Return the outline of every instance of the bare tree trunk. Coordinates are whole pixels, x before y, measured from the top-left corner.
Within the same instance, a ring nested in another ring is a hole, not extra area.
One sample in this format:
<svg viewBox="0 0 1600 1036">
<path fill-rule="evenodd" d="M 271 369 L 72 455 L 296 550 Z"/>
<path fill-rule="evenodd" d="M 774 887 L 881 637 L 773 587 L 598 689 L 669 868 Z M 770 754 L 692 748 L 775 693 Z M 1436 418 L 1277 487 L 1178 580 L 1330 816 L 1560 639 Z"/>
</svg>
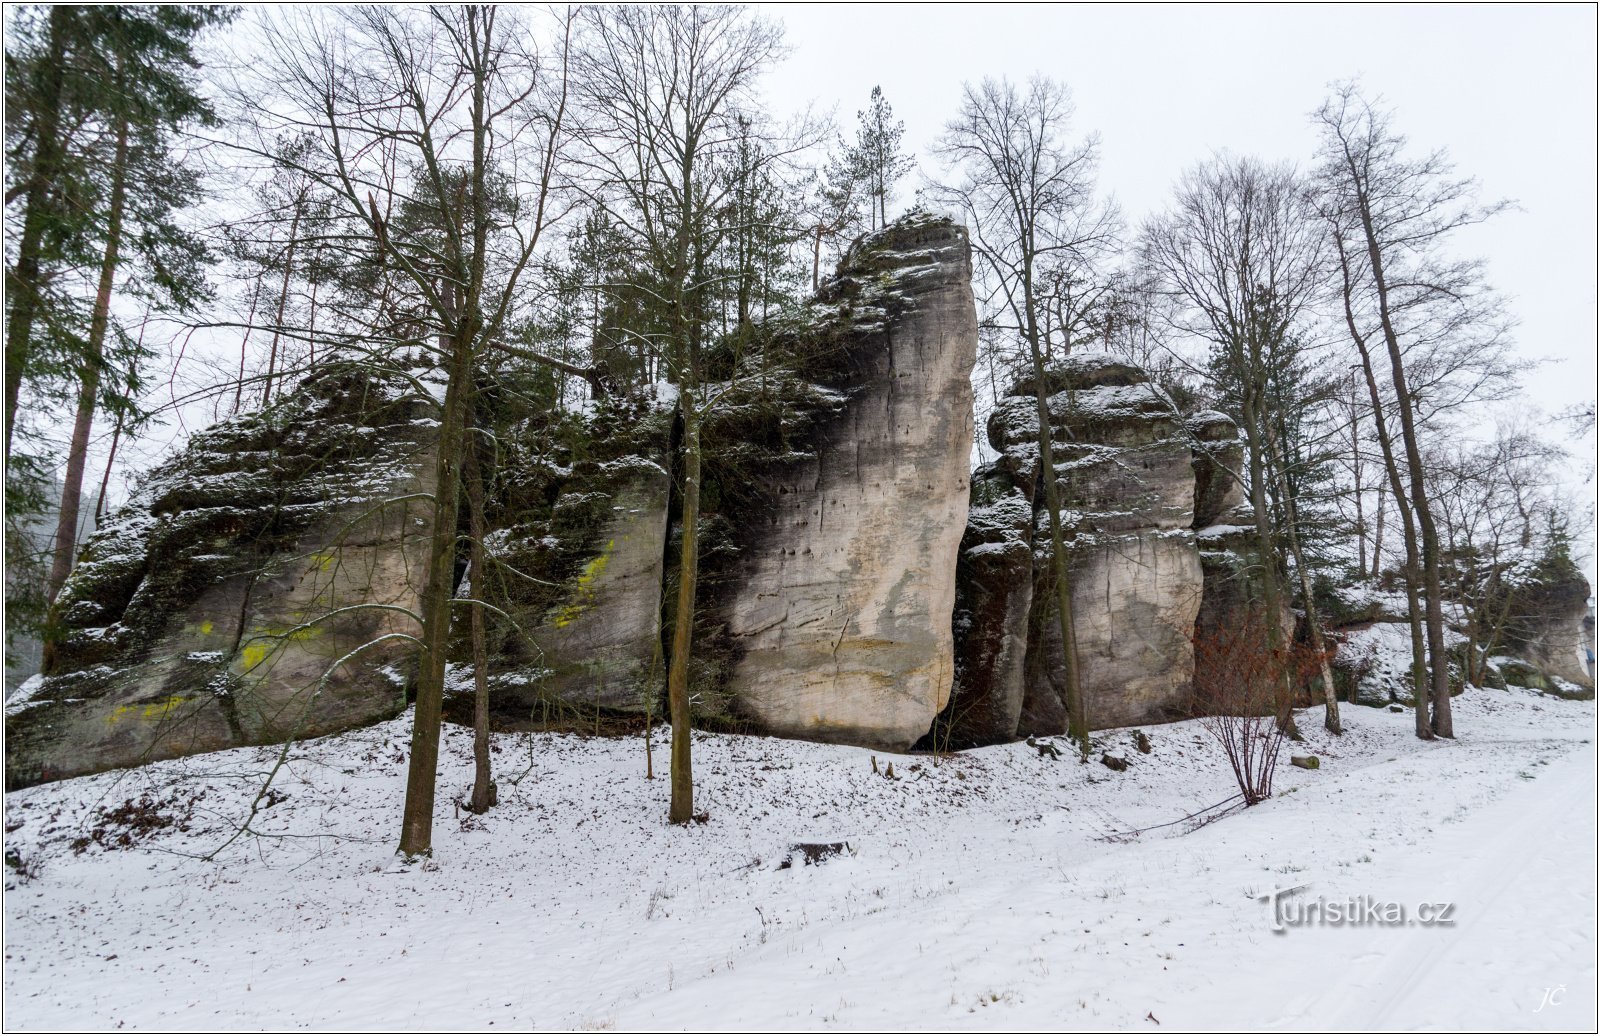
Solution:
<svg viewBox="0 0 1600 1036">
<path fill-rule="evenodd" d="M 270 404 L 279 350 L 279 344 L 285 316 L 293 268 L 294 257 L 298 239 L 298 229 L 304 197 L 303 193 L 296 200 L 286 249 L 284 273 L 269 352 L 269 357 L 262 399 L 263 405 Z"/>
<path fill-rule="evenodd" d="M 241 340 L 239 367 L 232 413 L 237 414 L 242 408 L 242 397 L 246 376 L 247 347 L 261 293 L 261 288 L 264 277 L 264 272 L 256 277 L 254 288 L 244 334 Z"/>
<path fill-rule="evenodd" d="M 1393 324 L 1388 301 L 1388 287 L 1384 271 L 1384 258 L 1364 193 L 1359 207 L 1373 279 L 1377 292 L 1380 322 L 1389 356 L 1410 480 L 1411 500 L 1421 538 L 1422 558 L 1426 583 L 1426 622 L 1433 700 L 1433 731 L 1439 737 L 1454 738 L 1449 687 L 1449 661 L 1444 636 L 1438 535 L 1426 489 L 1425 467 L 1420 452 L 1411 397 L 1405 377 L 1403 356 Z"/>
<path fill-rule="evenodd" d="M 1032 349 L 1036 389 L 1036 401 L 1040 430 L 1041 479 L 1050 523 L 1052 550 L 1051 566 L 1064 660 L 1064 702 L 1068 715 L 1068 736 L 1078 747 L 1080 760 L 1087 761 L 1090 750 L 1089 724 L 1082 690 L 1073 614 L 1069 564 L 1062 527 L 1062 505 L 1053 458 L 1052 433 L 1043 365 L 1038 349 Z"/>
<path fill-rule="evenodd" d="M 1053 432 L 1048 403 L 1048 393 L 1033 286 L 1032 239 L 1024 247 L 1031 251 L 1024 256 L 1022 281 L 1024 328 L 1034 375 L 1036 409 L 1039 428 L 1040 472 L 1050 524 L 1052 549 L 1051 561 L 1064 663 L 1064 702 L 1068 715 L 1068 736 L 1078 746 L 1080 761 L 1087 762 L 1091 748 L 1086 702 L 1082 690 L 1073 614 L 1069 564 L 1062 527 L 1062 504 L 1053 455 Z"/>
<path fill-rule="evenodd" d="M 668 677 L 668 702 L 671 727 L 670 773 L 671 795 L 669 819 L 674 824 L 687 824 L 693 817 L 693 784 L 691 764 L 691 728 L 688 662 L 691 654 L 697 577 L 698 549 L 697 534 L 701 473 L 701 453 L 699 419 L 690 386 L 680 386 L 680 406 L 684 422 L 684 479 L 681 518 L 682 537 L 679 561 L 679 583 Z"/>
<path fill-rule="evenodd" d="M 1274 702 L 1278 725 L 1285 735 L 1300 740 L 1293 713 L 1293 703 L 1286 665 L 1287 647 L 1283 627 L 1283 593 L 1279 579 L 1277 546 L 1272 532 L 1270 511 L 1266 494 L 1266 436 L 1263 429 L 1264 422 L 1259 412 L 1259 360 L 1251 360 L 1245 375 L 1254 383 L 1244 386 L 1241 398 L 1250 469 L 1249 495 L 1254 514 L 1261 591 L 1269 649 L 1277 668 L 1274 679 Z"/>
<path fill-rule="evenodd" d="M 119 409 L 116 417 L 106 463 L 95 504 L 94 519 L 97 526 L 102 519 L 105 512 L 109 483 L 125 422 L 125 413 Z"/>
<path fill-rule="evenodd" d="M 820 288 L 820 256 L 823 232 L 823 225 L 819 221 L 814 230 L 812 282 L 812 290 L 815 294 Z"/>
<path fill-rule="evenodd" d="M 1312 584 L 1298 533 L 1298 505 L 1292 481 L 1288 476 L 1286 456 L 1281 441 L 1276 451 L 1278 483 L 1285 507 L 1286 529 L 1290 549 L 1297 569 L 1308 632 L 1313 650 L 1318 656 L 1325 706 L 1325 728 L 1336 735 L 1342 735 L 1342 728 L 1331 666 L 1314 600 Z"/>
<path fill-rule="evenodd" d="M 95 414 L 98 408 L 105 340 L 109 324 L 109 309 L 118 265 L 126 196 L 126 170 L 128 158 L 128 125 L 125 118 L 118 122 L 105 246 L 80 382 L 77 410 L 69 450 L 55 536 L 55 546 L 47 596 L 53 604 L 73 566 L 78 539 L 81 498 L 89 441 Z M 53 656 L 53 636 L 46 645 L 46 653 Z"/>
<path fill-rule="evenodd" d="M 484 608 L 482 604 L 487 587 L 487 567 L 485 555 L 484 483 L 478 443 L 472 432 L 474 425 L 469 427 L 464 453 L 464 473 L 468 499 L 471 542 L 469 547 L 473 600 L 471 606 L 471 636 L 474 671 L 474 749 L 475 777 L 469 806 L 474 813 L 481 814 L 497 804 L 497 787 L 492 779 L 490 758 L 488 664 Z"/>
<path fill-rule="evenodd" d="M 653 729 L 654 725 L 653 706 L 657 689 L 660 685 L 656 682 L 661 676 L 662 651 L 659 628 L 656 632 L 647 687 L 648 689 L 644 697 L 645 707 L 645 736 L 646 780 L 654 780 L 653 763 Z"/>
<path fill-rule="evenodd" d="M 423 630 L 409 764 L 399 852 L 407 857 L 432 855 L 431 837 L 442 710 L 442 698 L 448 647 L 455 561 L 465 415 L 471 392 L 472 332 L 464 323 L 458 323 L 452 346 L 452 358 L 439 435 L 432 527 L 422 603 Z"/>
<path fill-rule="evenodd" d="M 1355 525 L 1358 541 L 1358 573 L 1364 578 L 1368 570 L 1367 554 L 1368 532 L 1364 512 L 1364 495 L 1365 491 L 1361 453 L 1359 413 L 1359 399 L 1352 376 L 1350 403 L 1350 424 L 1351 468 L 1354 487 Z"/>
<path fill-rule="evenodd" d="M 1383 484 L 1380 480 L 1375 487 L 1375 506 L 1376 514 L 1372 561 L 1371 578 L 1375 581 L 1381 576 L 1381 560 L 1384 535 L 1386 509 Z"/>
<path fill-rule="evenodd" d="M 1395 504 L 1401 519 L 1406 558 L 1404 575 L 1412 642 L 1412 676 L 1415 705 L 1416 736 L 1424 740 L 1433 740 L 1434 734 L 1430 716 L 1428 682 L 1421 625 L 1421 607 L 1418 590 L 1420 575 L 1413 518 L 1406 502 L 1401 476 L 1383 414 L 1383 406 L 1369 350 L 1356 325 L 1349 295 L 1351 289 L 1347 263 L 1341 247 L 1341 267 L 1344 272 L 1344 304 L 1347 326 L 1360 354 L 1374 416 L 1375 436 L 1379 443 Z"/>
</svg>

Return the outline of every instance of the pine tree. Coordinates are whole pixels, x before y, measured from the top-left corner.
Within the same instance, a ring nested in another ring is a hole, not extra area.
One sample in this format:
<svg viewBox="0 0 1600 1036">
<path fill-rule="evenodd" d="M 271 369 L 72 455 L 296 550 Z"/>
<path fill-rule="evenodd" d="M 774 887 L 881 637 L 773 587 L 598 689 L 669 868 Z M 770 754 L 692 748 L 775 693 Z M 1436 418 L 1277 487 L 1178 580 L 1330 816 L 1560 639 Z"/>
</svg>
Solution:
<svg viewBox="0 0 1600 1036">
<path fill-rule="evenodd" d="M 80 66 L 100 65 L 101 90 L 79 96 L 79 118 L 104 124 L 110 147 L 81 157 L 85 171 L 105 181 L 105 223 L 96 229 L 100 251 L 92 313 L 76 364 L 77 407 L 66 463 L 50 581 L 52 600 L 73 566 L 89 438 L 97 412 L 130 408 L 137 396 L 142 348 L 112 332 L 112 301 L 125 265 L 134 267 L 120 287 L 164 308 L 187 310 L 207 294 L 203 270 L 210 253 L 199 238 L 179 225 L 176 213 L 200 197 L 199 176 L 175 156 L 175 142 L 189 123 L 215 121 L 209 105 L 199 94 L 194 74 L 199 64 L 193 49 L 198 34 L 233 16 L 221 7 L 104 7 L 78 8 L 89 27 L 83 38 L 95 40 L 94 49 L 75 58 Z"/>
<path fill-rule="evenodd" d="M 893 118 L 893 110 L 879 86 L 874 86 L 868 108 L 858 112 L 858 128 L 855 143 L 845 147 L 845 158 L 850 174 L 849 181 L 858 184 L 868 204 L 869 229 L 876 229 L 886 225 L 889 203 L 894 196 L 895 185 L 915 166 L 915 159 L 901 152 L 901 142 L 904 135 L 904 123 Z"/>
</svg>

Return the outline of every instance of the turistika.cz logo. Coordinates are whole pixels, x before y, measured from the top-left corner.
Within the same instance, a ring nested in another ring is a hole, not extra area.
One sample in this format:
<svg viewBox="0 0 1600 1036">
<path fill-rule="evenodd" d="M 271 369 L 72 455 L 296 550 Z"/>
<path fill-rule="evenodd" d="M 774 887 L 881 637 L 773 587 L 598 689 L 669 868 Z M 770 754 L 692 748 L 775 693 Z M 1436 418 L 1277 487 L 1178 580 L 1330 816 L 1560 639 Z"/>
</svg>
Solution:
<svg viewBox="0 0 1600 1036">
<path fill-rule="evenodd" d="M 1304 884 L 1268 892 L 1256 898 L 1269 905 L 1272 930 L 1281 935 L 1293 928 L 1324 927 L 1452 927 L 1455 923 L 1455 904 L 1446 902 L 1427 902 L 1410 905 L 1365 895 L 1331 900 L 1321 897 L 1309 898 L 1294 895 L 1310 886 Z"/>
</svg>

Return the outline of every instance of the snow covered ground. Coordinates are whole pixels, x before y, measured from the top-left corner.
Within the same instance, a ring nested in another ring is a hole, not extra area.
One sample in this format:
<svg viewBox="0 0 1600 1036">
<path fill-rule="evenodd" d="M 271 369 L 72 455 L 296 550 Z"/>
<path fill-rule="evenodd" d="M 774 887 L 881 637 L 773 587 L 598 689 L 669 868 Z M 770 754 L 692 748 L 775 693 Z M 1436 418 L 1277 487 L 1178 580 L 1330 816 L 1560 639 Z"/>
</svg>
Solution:
<svg viewBox="0 0 1600 1036">
<path fill-rule="evenodd" d="M 254 795 L 272 752 L 240 750 L 32 789 L 6 796 L 6 848 L 28 873 L 5 869 L 4 1027 L 659 1028 L 1354 1028 L 1594 1029 L 1596 1022 L 1596 706 L 1518 691 L 1471 691 L 1457 701 L 1457 743 L 1419 744 L 1409 715 L 1347 706 L 1345 738 L 1325 736 L 1315 709 L 1301 719 L 1322 769 L 1281 768 L 1275 799 L 1191 831 L 1184 823 L 1125 838 L 1116 833 L 1175 820 L 1234 793 L 1225 763 L 1196 723 L 1147 728 L 1155 751 L 1140 755 L 1128 730 L 1100 738 L 1131 761 L 1125 773 L 1008 745 L 941 759 L 875 755 L 898 779 L 875 775 L 869 750 L 723 735 L 694 740 L 703 826 L 666 826 L 666 780 L 645 780 L 643 740 L 507 734 L 496 739 L 502 805 L 481 820 L 454 810 L 470 781 L 469 732 L 448 728 L 433 863 L 405 868 L 394 859 L 409 718 L 296 748 L 255 828 L 207 863 Z M 1361 901 L 1405 906 L 1452 904 L 1448 925 L 1273 927 L 1264 892 L 1304 885 L 1290 903 Z M 193 806 L 187 824 L 137 833 L 103 815 L 140 798 Z M 793 842 L 847 840 L 854 855 L 780 868 Z"/>
</svg>

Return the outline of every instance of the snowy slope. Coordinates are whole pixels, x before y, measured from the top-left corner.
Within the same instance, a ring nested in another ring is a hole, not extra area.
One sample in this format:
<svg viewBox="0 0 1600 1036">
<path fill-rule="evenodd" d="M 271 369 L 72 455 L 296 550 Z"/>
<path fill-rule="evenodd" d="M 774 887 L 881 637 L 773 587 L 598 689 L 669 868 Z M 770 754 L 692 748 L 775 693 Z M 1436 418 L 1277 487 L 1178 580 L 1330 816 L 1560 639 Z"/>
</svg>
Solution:
<svg viewBox="0 0 1600 1036">
<path fill-rule="evenodd" d="M 394 861 L 408 719 L 298 747 L 275 787 L 286 794 L 213 861 L 194 859 L 221 846 L 254 795 L 272 752 L 241 750 L 32 789 L 6 797 L 7 846 L 34 874 L 5 874 L 5 1028 L 128 1027 L 1069 1027 L 1499 1027 L 1592 1030 L 1595 1024 L 1595 706 L 1516 691 L 1474 691 L 1457 700 L 1458 743 L 1419 744 L 1409 714 L 1346 707 L 1347 736 L 1327 737 L 1314 709 L 1301 718 L 1324 768 L 1280 770 L 1276 799 L 1192 831 L 1182 823 L 1130 838 L 1105 836 L 1173 820 L 1232 795 L 1231 774 L 1196 723 L 1148 728 L 1155 752 L 1139 755 L 1127 730 L 1100 739 L 1131 761 L 1128 772 L 1043 758 L 1026 745 L 999 746 L 944 759 L 893 756 L 897 781 L 875 775 L 868 750 L 758 738 L 697 736 L 695 770 L 708 823 L 680 830 L 665 825 L 666 780 L 645 780 L 643 740 L 504 734 L 496 743 L 502 805 L 485 818 L 457 819 L 452 802 L 470 783 L 470 733 L 448 728 L 434 863 L 407 868 Z M 1309 883 L 1302 896 L 1455 903 L 1451 927 L 1298 928 L 1274 935 L 1262 892 Z M 189 823 L 133 837 L 133 848 L 102 849 L 126 829 L 94 818 L 143 795 L 194 804 Z M 848 840 L 855 855 L 779 869 L 792 842 Z"/>
</svg>

